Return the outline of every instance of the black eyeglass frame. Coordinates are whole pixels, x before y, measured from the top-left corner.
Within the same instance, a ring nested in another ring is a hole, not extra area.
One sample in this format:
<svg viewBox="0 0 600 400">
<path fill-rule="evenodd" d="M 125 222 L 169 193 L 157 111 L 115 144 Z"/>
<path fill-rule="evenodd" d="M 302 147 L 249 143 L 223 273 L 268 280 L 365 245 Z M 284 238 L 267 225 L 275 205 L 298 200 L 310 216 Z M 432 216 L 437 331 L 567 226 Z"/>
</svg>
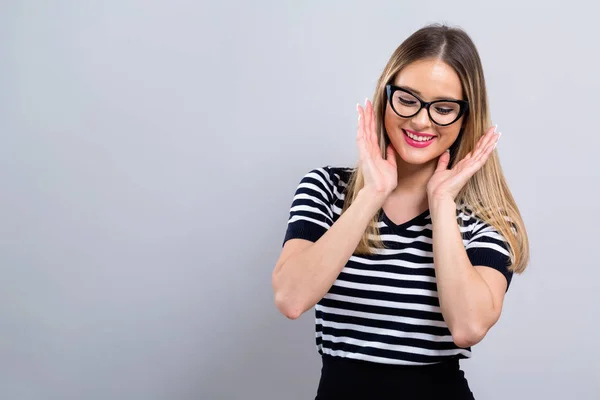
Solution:
<svg viewBox="0 0 600 400">
<path fill-rule="evenodd" d="M 399 116 L 403 118 L 409 118 L 413 117 L 419 113 L 421 109 L 425 108 L 431 121 L 438 126 L 449 126 L 457 121 L 468 111 L 469 105 L 468 101 L 464 100 L 437 100 L 430 102 L 426 102 L 424 101 L 416 95 L 407 90 L 394 85 L 388 84 L 386 87 L 386 92 L 389 104 L 394 112 Z M 435 121 L 430 112 L 430 106 L 437 103 L 454 103 L 459 105 L 459 110 L 456 118 L 452 122 L 445 124 L 441 124 Z M 397 90 L 408 94 L 416 98 L 419 102 L 420 106 L 414 114 L 406 116 L 399 113 L 395 108 L 392 99 L 393 95 Z"/>
</svg>

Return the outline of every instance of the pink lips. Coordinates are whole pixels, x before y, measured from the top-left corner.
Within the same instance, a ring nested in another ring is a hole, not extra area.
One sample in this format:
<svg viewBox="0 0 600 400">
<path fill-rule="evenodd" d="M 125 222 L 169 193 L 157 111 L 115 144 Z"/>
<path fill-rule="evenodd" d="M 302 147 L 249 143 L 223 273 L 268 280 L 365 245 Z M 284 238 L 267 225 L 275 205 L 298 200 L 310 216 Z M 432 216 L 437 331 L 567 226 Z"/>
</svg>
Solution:
<svg viewBox="0 0 600 400">
<path fill-rule="evenodd" d="M 423 148 L 428 146 L 436 139 L 432 139 L 425 141 L 417 141 L 412 139 L 406 134 L 407 132 L 414 135 L 418 136 L 431 137 L 435 137 L 435 135 L 428 134 L 424 133 L 415 132 L 410 130 L 404 130 L 404 137 L 407 143 L 412 146 L 418 148 Z"/>
</svg>

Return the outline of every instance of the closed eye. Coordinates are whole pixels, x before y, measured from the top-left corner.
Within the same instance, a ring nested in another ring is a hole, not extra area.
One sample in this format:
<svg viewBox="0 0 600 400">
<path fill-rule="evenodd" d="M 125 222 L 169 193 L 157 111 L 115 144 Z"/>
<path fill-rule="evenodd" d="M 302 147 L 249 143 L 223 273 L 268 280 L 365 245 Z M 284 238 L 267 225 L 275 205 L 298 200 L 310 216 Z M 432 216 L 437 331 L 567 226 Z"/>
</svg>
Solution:
<svg viewBox="0 0 600 400">
<path fill-rule="evenodd" d="M 400 103 L 404 104 L 405 105 L 415 105 L 417 102 L 413 100 L 407 100 L 400 97 L 398 99 Z"/>
<path fill-rule="evenodd" d="M 448 108 L 436 107 L 436 112 L 440 113 L 441 114 L 449 114 L 454 111 L 454 109 Z"/>
</svg>

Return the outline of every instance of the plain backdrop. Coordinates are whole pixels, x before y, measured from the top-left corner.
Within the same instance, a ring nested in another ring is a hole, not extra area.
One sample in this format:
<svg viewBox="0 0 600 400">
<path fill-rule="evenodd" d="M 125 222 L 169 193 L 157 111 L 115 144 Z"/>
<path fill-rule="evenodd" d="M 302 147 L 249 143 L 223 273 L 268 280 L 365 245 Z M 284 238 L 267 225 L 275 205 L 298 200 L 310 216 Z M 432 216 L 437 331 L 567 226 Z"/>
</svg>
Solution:
<svg viewBox="0 0 600 400">
<path fill-rule="evenodd" d="M 280 251 L 292 196 L 303 173 L 323 165 L 355 165 L 355 104 L 373 95 L 375 84 L 391 53 L 409 34 L 429 22 L 443 22 L 466 29 L 479 48 L 486 75 L 493 120 L 503 133 L 498 149 L 506 176 L 529 230 L 532 257 L 529 269 L 510 286 L 501 320 L 463 365 L 477 399 L 600 399 L 599 300 L 600 92 L 597 5 L 538 1 L 523 2 L 373 1 L 235 1 L 148 0 L 60 1 L 3 0 L 0 7 L 0 399 L 6 400 L 313 399 L 321 366 L 315 347 L 312 310 L 295 321 L 286 320 L 274 307 L 270 275 Z"/>
</svg>

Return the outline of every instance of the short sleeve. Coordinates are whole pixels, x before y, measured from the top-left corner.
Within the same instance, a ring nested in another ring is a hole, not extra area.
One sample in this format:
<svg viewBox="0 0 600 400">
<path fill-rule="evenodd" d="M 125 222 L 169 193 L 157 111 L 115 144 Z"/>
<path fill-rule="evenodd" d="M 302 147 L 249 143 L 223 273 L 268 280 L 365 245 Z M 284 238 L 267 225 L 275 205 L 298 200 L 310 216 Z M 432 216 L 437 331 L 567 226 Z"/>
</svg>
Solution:
<svg viewBox="0 0 600 400">
<path fill-rule="evenodd" d="M 508 244 L 504 237 L 492 226 L 479 220 L 472 232 L 471 236 L 466 247 L 466 251 L 472 265 L 477 266 L 486 266 L 497 270 L 503 274 L 507 280 L 507 290 L 510 285 L 513 273 L 509 268 L 511 261 Z"/>
<path fill-rule="evenodd" d="M 333 186 L 328 169 L 325 167 L 311 170 L 301 180 L 295 192 L 291 205 L 285 238 L 283 243 L 296 238 L 308 240 L 315 243 L 333 224 L 333 213 L 332 209 L 333 197 Z"/>
</svg>

